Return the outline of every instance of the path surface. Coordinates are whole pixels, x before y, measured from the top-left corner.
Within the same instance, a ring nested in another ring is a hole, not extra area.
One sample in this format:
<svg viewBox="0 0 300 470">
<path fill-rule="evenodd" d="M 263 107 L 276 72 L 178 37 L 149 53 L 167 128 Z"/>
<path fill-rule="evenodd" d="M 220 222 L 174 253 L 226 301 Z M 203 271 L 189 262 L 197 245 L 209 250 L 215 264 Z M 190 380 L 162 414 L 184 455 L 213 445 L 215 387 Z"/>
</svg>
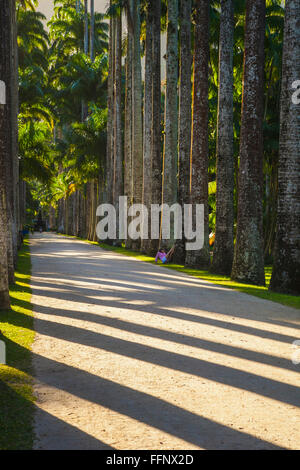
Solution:
<svg viewBox="0 0 300 470">
<path fill-rule="evenodd" d="M 217 286 L 170 270 L 100 249 L 96 246 L 65 237 L 44 233 L 31 237 L 33 303 L 34 307 L 36 336 L 33 349 L 36 382 L 37 410 L 35 417 L 36 449 L 182 449 L 245 449 L 300 448 L 299 373 L 300 367 L 292 364 L 293 341 L 300 338 L 300 324 L 299 311 Z"/>
</svg>

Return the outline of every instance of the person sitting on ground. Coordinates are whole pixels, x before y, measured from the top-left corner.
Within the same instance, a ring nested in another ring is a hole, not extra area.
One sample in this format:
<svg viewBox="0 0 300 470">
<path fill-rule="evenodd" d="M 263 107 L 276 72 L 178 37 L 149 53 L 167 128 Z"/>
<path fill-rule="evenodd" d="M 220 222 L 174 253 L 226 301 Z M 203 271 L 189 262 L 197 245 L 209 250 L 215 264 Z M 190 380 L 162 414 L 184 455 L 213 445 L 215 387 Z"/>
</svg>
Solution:
<svg viewBox="0 0 300 470">
<path fill-rule="evenodd" d="M 175 244 L 169 251 L 167 254 L 164 248 L 160 248 L 156 255 L 155 262 L 156 263 L 157 263 L 158 259 L 164 264 L 170 261 L 175 249 Z"/>
</svg>

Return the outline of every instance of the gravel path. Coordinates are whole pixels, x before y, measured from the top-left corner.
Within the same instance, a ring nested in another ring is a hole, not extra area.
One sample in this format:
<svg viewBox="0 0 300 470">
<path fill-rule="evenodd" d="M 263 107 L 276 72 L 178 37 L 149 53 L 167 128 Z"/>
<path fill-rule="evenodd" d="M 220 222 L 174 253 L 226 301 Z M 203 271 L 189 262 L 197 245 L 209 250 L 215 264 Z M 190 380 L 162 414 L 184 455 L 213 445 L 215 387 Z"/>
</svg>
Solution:
<svg viewBox="0 0 300 470">
<path fill-rule="evenodd" d="M 300 367 L 292 364 L 293 341 L 300 338 L 300 316 L 297 310 L 220 287 L 170 270 L 100 249 L 96 246 L 54 234 L 35 234 L 31 239 L 33 301 L 36 337 L 33 347 L 37 409 L 35 416 L 36 449 L 170 449 L 300 449 L 300 410 L 299 375 Z"/>
</svg>

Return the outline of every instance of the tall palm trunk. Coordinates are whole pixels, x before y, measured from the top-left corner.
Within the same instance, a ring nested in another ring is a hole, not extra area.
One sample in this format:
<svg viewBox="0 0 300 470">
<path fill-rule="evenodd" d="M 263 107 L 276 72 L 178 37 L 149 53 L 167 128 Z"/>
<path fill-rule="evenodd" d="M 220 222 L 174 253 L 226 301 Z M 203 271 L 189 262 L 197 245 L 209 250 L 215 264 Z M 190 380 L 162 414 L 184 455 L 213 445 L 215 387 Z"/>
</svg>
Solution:
<svg viewBox="0 0 300 470">
<path fill-rule="evenodd" d="M 0 18 L 0 45 L 1 49 L 0 62 L 0 79 L 5 83 L 5 104 L 0 105 L 2 108 L 2 120 L 1 124 L 2 134 L 2 164 L 5 168 L 2 169 L 2 179 L 1 183 L 6 193 L 5 200 L 3 196 L 3 205 L 5 202 L 6 213 L 2 215 L 4 223 L 4 232 L 6 239 L 6 243 L 8 274 L 8 280 L 11 284 L 14 280 L 14 270 L 16 262 L 17 244 L 16 203 L 17 176 L 16 158 L 16 119 L 17 105 L 15 93 L 16 75 L 15 51 L 12 49 L 16 46 L 15 37 L 16 33 L 13 28 L 15 27 L 15 1 L 5 1 L 1 3 Z"/>
<path fill-rule="evenodd" d="M 152 82 L 153 76 L 152 67 L 153 63 L 152 59 L 153 27 L 153 0 L 147 0 L 146 7 L 146 30 L 145 53 L 145 70 L 144 93 L 144 128 L 143 151 L 143 205 L 148 209 L 148 218 L 147 223 L 149 232 L 151 219 L 150 215 L 151 207 L 152 174 Z M 142 251 L 147 252 L 149 245 L 149 238 L 145 239 L 142 239 L 141 246 Z M 142 231 L 143 229 L 143 223 L 142 225 Z"/>
<path fill-rule="evenodd" d="M 177 168 L 178 156 L 177 149 L 178 127 L 178 119 L 177 104 L 178 98 L 177 93 L 178 71 L 178 0 L 168 0 L 167 21 L 167 41 L 166 64 L 166 86 L 165 109 L 165 139 L 164 144 L 163 167 L 162 198 L 163 203 L 171 206 L 177 202 Z M 170 240 L 163 240 L 163 243 L 170 246 L 174 244 L 174 220 L 172 216 L 170 227 Z M 162 210 L 162 224 L 163 222 L 164 214 Z"/>
<path fill-rule="evenodd" d="M 8 242 L 9 234 L 7 233 L 8 229 L 7 218 L 7 211 L 6 170 L 5 159 L 7 155 L 7 104 L 1 104 L 0 105 L 0 310 L 3 309 L 9 308 L 10 303 L 8 285 L 8 259 L 7 255 L 8 251 Z M 0 28 L 3 28 L 3 20 L 5 11 L 3 6 L 0 6 Z M 3 48 L 1 48 L 2 43 L 0 44 L 1 60 L 2 61 Z M 0 39 L 1 37 L 1 31 L 0 33 Z"/>
<path fill-rule="evenodd" d="M 84 54 L 88 55 L 89 33 L 88 20 L 88 0 L 84 0 Z"/>
<path fill-rule="evenodd" d="M 242 116 L 240 143 L 239 187 L 238 204 L 237 231 L 233 265 L 231 278 L 239 282 L 246 282 L 261 285 L 265 285 L 263 242 L 263 210 L 262 206 L 263 192 L 263 123 L 264 57 L 265 13 L 265 0 L 259 0 L 255 1 L 247 0 L 246 5 L 245 45 L 244 60 L 243 91 Z"/>
<path fill-rule="evenodd" d="M 64 232 L 65 234 L 69 234 L 69 215 L 70 205 L 69 196 L 65 196 L 64 213 Z"/>
<path fill-rule="evenodd" d="M 217 151 L 217 183 L 216 206 L 216 233 L 214 247 L 212 270 L 219 273 L 230 275 L 232 267 L 234 246 L 233 241 L 234 213 L 234 203 L 233 199 L 234 185 L 234 161 L 233 138 L 233 50 L 234 28 L 234 11 L 233 0 L 221 0 L 219 60 L 219 85 L 218 108 Z"/>
<path fill-rule="evenodd" d="M 115 19 L 116 24 L 115 41 L 115 69 L 114 92 L 114 133 L 115 137 L 114 154 L 114 179 L 113 183 L 114 201 L 114 205 L 116 210 L 117 232 L 117 237 L 118 239 L 119 227 L 119 197 L 123 195 L 123 165 L 122 142 L 122 105 L 121 101 L 122 97 L 122 66 L 121 62 L 122 56 L 122 32 L 121 13 L 120 11 Z M 116 242 L 121 244 L 121 239 Z"/>
<path fill-rule="evenodd" d="M 9 281 L 13 283 L 14 277 L 14 270 L 17 265 L 17 255 L 18 247 L 20 242 L 19 237 L 19 199 L 18 194 L 19 176 L 18 145 L 18 125 L 17 121 L 18 109 L 18 71 L 17 48 L 16 4 L 15 0 L 12 0 L 10 8 L 10 29 L 9 29 L 11 37 L 10 50 L 11 55 L 10 70 L 10 82 L 9 86 L 10 100 L 10 143 L 11 147 L 10 154 L 10 158 L 7 162 L 9 166 L 9 173 L 11 176 L 11 182 L 8 186 L 9 207 L 10 206 L 9 222 L 11 225 L 11 229 L 12 239 L 9 243 L 9 250 L 11 253 L 9 257 Z"/>
<path fill-rule="evenodd" d="M 97 181 L 98 180 L 94 179 L 89 182 L 88 186 L 87 197 L 88 208 L 87 225 L 87 238 L 92 241 L 96 241 L 96 206 L 98 198 L 98 188 Z"/>
<path fill-rule="evenodd" d="M 125 99 L 125 113 L 124 136 L 124 194 L 128 199 L 128 205 L 131 206 L 133 202 L 133 189 L 132 166 L 132 93 L 132 72 L 133 52 L 132 7 L 132 0 L 130 0 L 127 6 L 127 43 L 126 66 L 126 76 Z M 131 240 L 127 237 L 126 244 L 127 249 L 131 247 Z"/>
<path fill-rule="evenodd" d="M 86 222 L 85 220 L 86 226 L 86 233 L 87 239 L 90 239 L 90 227 L 91 209 L 91 184 L 87 183 L 86 188 Z"/>
<path fill-rule="evenodd" d="M 299 26 L 300 10 L 300 0 L 287 0 L 286 5 L 284 35 L 281 94 L 280 131 L 278 186 L 277 228 L 274 255 L 274 266 L 270 286 L 270 290 L 296 295 L 300 295 L 300 247 L 299 243 L 300 225 L 300 133 L 299 100 L 292 96 L 294 92 L 293 85 L 300 78 L 300 30 Z"/>
<path fill-rule="evenodd" d="M 95 54 L 95 17 L 94 4 L 94 0 L 90 0 L 90 13 L 91 17 L 90 24 L 90 57 L 92 62 L 94 62 Z"/>
<path fill-rule="evenodd" d="M 209 110 L 208 101 L 208 72 L 209 50 L 209 3 L 205 0 L 196 0 L 195 21 L 194 69 L 193 98 L 192 123 L 192 143 L 190 167 L 190 203 L 193 204 L 194 213 L 196 204 L 202 204 L 204 207 L 204 244 L 202 249 L 188 251 L 186 255 L 186 264 L 189 266 L 195 266 L 202 269 L 207 269 L 210 265 L 210 258 L 208 238 L 209 238 L 208 215 L 208 114 Z"/>
<path fill-rule="evenodd" d="M 110 20 L 109 33 L 109 57 L 108 80 L 108 92 L 107 105 L 108 109 L 107 126 L 107 141 L 106 164 L 107 173 L 106 190 L 106 199 L 108 203 L 113 203 L 113 196 L 112 192 L 113 182 L 113 172 L 114 150 L 113 152 L 114 144 L 114 137 L 113 133 L 114 127 L 113 119 L 114 113 L 114 50 L 115 52 L 114 43 L 114 27 L 115 23 L 113 18 L 111 16 Z M 110 7 L 112 4 L 112 0 L 110 0 Z"/>
<path fill-rule="evenodd" d="M 179 164 L 179 182 L 178 201 L 183 210 L 185 204 L 189 204 L 189 182 L 190 160 L 191 138 L 191 67 L 192 63 L 191 46 L 191 20 L 192 0 L 182 0 L 180 3 L 180 73 L 179 104 L 179 156 L 178 160 Z M 174 261 L 180 263 L 184 263 L 186 254 L 185 251 L 185 240 L 183 235 L 182 239 L 177 241 L 176 248 L 174 255 Z"/>
<path fill-rule="evenodd" d="M 21 242 L 19 232 L 21 228 L 20 223 L 19 196 L 19 171 L 18 148 L 18 85 L 19 87 L 18 78 L 18 57 L 17 34 L 16 11 L 16 4 L 15 0 L 11 0 L 11 30 L 12 34 L 11 55 L 11 65 L 12 69 L 11 78 L 11 135 L 12 157 L 11 163 L 12 165 L 13 183 L 12 188 L 12 217 L 13 227 L 12 231 L 13 235 L 14 266 L 16 269 L 17 263 L 17 252 Z"/>
<path fill-rule="evenodd" d="M 153 11 L 152 38 L 152 155 L 151 160 L 152 171 L 151 194 L 151 204 L 161 204 L 162 188 L 162 180 L 161 176 L 162 170 L 161 145 L 161 51 L 161 0 L 154 0 Z M 148 253 L 152 255 L 157 252 L 159 241 L 154 239 L 148 244 Z"/>
<path fill-rule="evenodd" d="M 79 210 L 78 208 L 79 214 L 79 221 L 78 236 L 84 238 L 85 238 L 85 226 L 86 206 L 86 200 L 80 190 L 79 195 Z"/>
<path fill-rule="evenodd" d="M 20 216 L 19 214 L 20 221 L 20 225 L 23 226 L 25 224 L 26 220 L 26 183 L 24 180 L 20 180 L 19 185 L 19 208 Z"/>
<path fill-rule="evenodd" d="M 89 37 L 88 13 L 88 0 L 84 0 L 84 44 L 83 51 L 85 55 L 88 55 Z M 83 121 L 87 118 L 88 112 L 87 104 L 82 100 L 82 121 Z"/>
<path fill-rule="evenodd" d="M 142 204 L 143 170 L 143 137 L 142 114 L 142 89 L 141 66 L 140 43 L 140 0 L 134 0 L 133 7 L 133 100 L 133 136 L 132 140 L 133 152 L 133 165 L 132 169 L 133 177 L 133 189 L 134 187 L 133 202 L 136 204 Z M 140 240 L 132 241 L 132 247 L 135 249 L 139 249 L 140 245 Z"/>
</svg>

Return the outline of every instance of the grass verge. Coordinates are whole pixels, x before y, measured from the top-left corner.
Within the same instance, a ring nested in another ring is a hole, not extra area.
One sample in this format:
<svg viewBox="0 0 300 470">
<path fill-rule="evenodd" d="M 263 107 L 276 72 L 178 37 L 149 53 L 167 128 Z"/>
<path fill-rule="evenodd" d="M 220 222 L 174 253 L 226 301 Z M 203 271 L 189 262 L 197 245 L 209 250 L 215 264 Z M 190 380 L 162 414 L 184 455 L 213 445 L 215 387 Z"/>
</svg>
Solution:
<svg viewBox="0 0 300 470">
<path fill-rule="evenodd" d="M 212 273 L 208 271 L 188 268 L 178 264 L 169 264 L 167 265 L 160 265 L 164 268 L 175 270 L 213 283 L 218 285 L 236 290 L 248 294 L 252 295 L 288 306 L 295 308 L 300 309 L 300 296 L 295 296 L 277 293 L 269 291 L 268 288 L 270 282 L 272 271 L 272 266 L 265 266 L 266 287 L 261 286 L 257 286 L 239 283 L 232 281 L 229 277 Z M 102 248 L 107 250 L 114 251 L 127 256 L 132 256 L 150 263 L 155 264 L 154 258 L 120 247 L 113 247 L 103 243 L 98 243 Z"/>
<path fill-rule="evenodd" d="M 244 284 L 232 281 L 229 277 L 208 272 L 210 271 L 187 268 L 183 265 L 173 264 L 164 265 L 160 264 L 162 268 L 170 269 L 187 274 L 223 287 L 229 288 L 251 295 L 275 302 L 294 308 L 300 309 L 300 296 L 295 296 L 284 294 L 276 293 L 268 290 L 272 272 L 272 266 L 266 266 L 265 270 L 266 286 L 257 286 L 248 284 Z M 93 242 L 82 238 L 69 236 L 67 237 L 76 238 L 94 245 L 97 245 L 108 251 L 113 251 L 128 256 L 133 257 L 152 264 L 155 264 L 154 258 L 138 252 L 121 247 L 116 247 L 103 243 Z"/>
<path fill-rule="evenodd" d="M 0 339 L 6 343 L 6 365 L 0 365 L 0 450 L 20 450 L 31 449 L 33 444 L 33 422 L 34 400 L 32 385 L 31 346 L 34 338 L 30 283 L 31 265 L 28 239 L 25 239 L 18 256 L 18 265 L 15 274 L 15 283 L 10 287 L 11 309 L 0 313 Z"/>
</svg>

